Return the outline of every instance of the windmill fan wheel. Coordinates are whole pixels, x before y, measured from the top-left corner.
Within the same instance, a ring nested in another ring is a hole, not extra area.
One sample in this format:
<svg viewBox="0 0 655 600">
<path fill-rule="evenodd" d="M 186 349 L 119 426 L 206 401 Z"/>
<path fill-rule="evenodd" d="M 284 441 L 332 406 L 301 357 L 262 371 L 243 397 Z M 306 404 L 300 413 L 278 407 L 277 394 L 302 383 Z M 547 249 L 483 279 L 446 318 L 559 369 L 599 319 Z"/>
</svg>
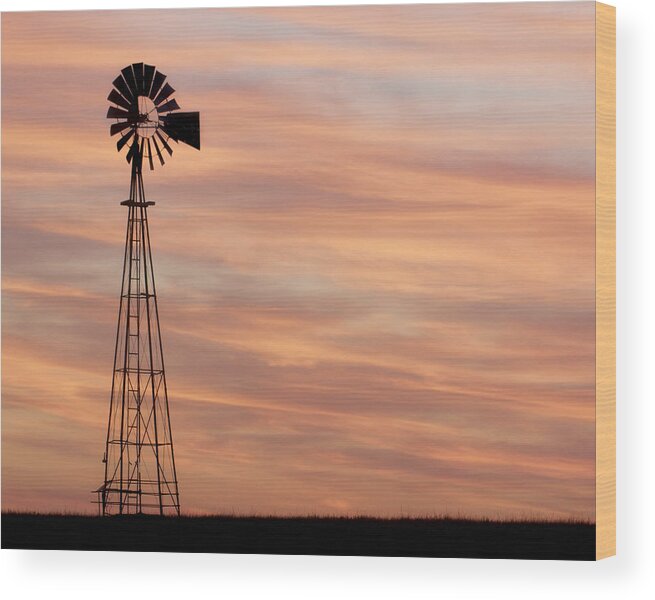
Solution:
<svg viewBox="0 0 655 600">
<path fill-rule="evenodd" d="M 120 135 L 116 146 L 119 152 L 128 145 L 126 157 L 128 163 L 136 162 L 140 166 L 145 157 L 149 161 L 150 170 L 154 169 L 154 157 L 164 166 L 164 152 L 171 156 L 173 152 L 171 142 L 182 142 L 200 150 L 199 112 L 178 112 L 181 108 L 173 97 L 175 90 L 166 80 L 166 76 L 157 70 L 154 66 L 141 63 L 135 63 L 124 68 L 113 82 L 113 88 L 107 98 L 111 104 L 106 117 L 115 121 L 110 127 L 110 136 Z"/>
</svg>

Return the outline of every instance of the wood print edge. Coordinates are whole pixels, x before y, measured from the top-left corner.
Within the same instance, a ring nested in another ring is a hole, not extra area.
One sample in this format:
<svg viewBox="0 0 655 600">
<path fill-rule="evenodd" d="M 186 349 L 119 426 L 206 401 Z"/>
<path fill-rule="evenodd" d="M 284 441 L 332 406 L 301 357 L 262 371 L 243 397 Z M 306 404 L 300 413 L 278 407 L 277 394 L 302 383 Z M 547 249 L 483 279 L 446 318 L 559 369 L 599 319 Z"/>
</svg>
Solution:
<svg viewBox="0 0 655 600">
<path fill-rule="evenodd" d="M 616 324 L 615 318 L 616 296 L 615 261 L 616 157 L 615 152 L 616 44 L 615 39 L 616 25 L 615 8 L 606 4 L 596 3 L 595 20 L 596 56 L 596 278 L 596 558 L 600 559 L 615 555 L 616 551 Z"/>
</svg>

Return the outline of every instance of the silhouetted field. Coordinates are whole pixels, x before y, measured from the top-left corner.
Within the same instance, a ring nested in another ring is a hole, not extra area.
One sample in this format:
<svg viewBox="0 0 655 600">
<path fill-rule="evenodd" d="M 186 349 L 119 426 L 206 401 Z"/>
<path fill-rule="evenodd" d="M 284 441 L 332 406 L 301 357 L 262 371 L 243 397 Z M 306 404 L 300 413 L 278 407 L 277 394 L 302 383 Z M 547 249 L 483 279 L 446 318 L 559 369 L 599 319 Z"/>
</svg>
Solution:
<svg viewBox="0 0 655 600">
<path fill-rule="evenodd" d="M 226 516 L 175 517 L 130 516 L 104 518 L 88 516 L 47 514 L 5 513 L 2 517 L 2 548 L 27 549 L 146 551 L 224 553 L 390 556 L 535 559 L 549 560 L 595 560 L 595 528 L 593 524 L 581 522 L 496 521 L 440 518 L 430 519 L 380 519 L 364 517 L 343 518 L 335 517 L 248 517 Z"/>
</svg>

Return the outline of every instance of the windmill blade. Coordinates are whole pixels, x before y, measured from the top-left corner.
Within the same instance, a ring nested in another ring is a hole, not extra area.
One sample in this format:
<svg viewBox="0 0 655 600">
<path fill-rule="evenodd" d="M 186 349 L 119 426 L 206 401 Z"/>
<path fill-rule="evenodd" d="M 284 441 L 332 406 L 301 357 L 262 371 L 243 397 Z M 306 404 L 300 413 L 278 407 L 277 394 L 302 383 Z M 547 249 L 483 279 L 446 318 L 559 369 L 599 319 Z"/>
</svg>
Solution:
<svg viewBox="0 0 655 600">
<path fill-rule="evenodd" d="M 143 70 L 144 64 L 142 63 L 133 63 L 132 68 L 134 73 L 137 89 L 138 95 L 143 95 L 143 90 L 144 84 L 143 86 L 144 78 Z"/>
<path fill-rule="evenodd" d="M 162 118 L 163 125 L 162 126 L 163 131 L 176 141 L 181 141 L 199 150 L 200 148 L 199 117 L 199 112 L 188 112 L 184 113 L 171 113 Z"/>
<path fill-rule="evenodd" d="M 132 100 L 133 96 L 129 88 L 122 75 L 119 75 L 113 82 L 114 87 L 128 100 Z"/>
<path fill-rule="evenodd" d="M 145 138 L 141 138 L 141 142 L 137 157 L 135 158 L 137 159 L 139 168 L 141 168 L 143 160 L 145 144 Z"/>
<path fill-rule="evenodd" d="M 134 161 L 135 165 L 140 169 L 142 164 L 143 152 L 143 144 L 139 145 L 139 139 L 136 135 L 126 156 L 127 163 Z"/>
<path fill-rule="evenodd" d="M 149 137 L 147 140 L 148 151 L 148 155 L 150 170 L 154 170 L 154 167 L 152 153 L 152 149 L 150 139 Z"/>
<path fill-rule="evenodd" d="M 140 169 L 142 165 L 143 153 L 143 139 L 141 139 L 141 145 L 139 144 L 139 140 L 138 136 L 135 136 L 134 140 L 126 157 L 128 163 L 132 161 L 136 166 Z"/>
<path fill-rule="evenodd" d="M 110 135 L 113 136 L 122 131 L 131 125 L 129 122 L 122 122 L 120 123 L 116 123 L 111 125 L 110 130 Z"/>
<path fill-rule="evenodd" d="M 154 99 L 166 79 L 166 75 L 163 74 L 156 70 L 154 77 L 151 89 L 149 95 L 150 99 Z"/>
<path fill-rule="evenodd" d="M 120 152 L 125 145 L 134 134 L 136 129 L 132 129 L 122 137 L 117 143 L 117 150 Z"/>
<path fill-rule="evenodd" d="M 180 107 L 177 103 L 176 99 L 172 99 L 156 109 L 159 114 L 167 112 L 175 111 L 180 109 Z"/>
<path fill-rule="evenodd" d="M 160 162 L 163 167 L 165 163 L 163 156 L 157 143 L 156 137 L 154 135 L 151 139 Z"/>
<path fill-rule="evenodd" d="M 131 102 L 127 100 L 116 90 L 112 89 L 107 99 L 111 102 L 128 110 L 132 109 L 131 108 Z"/>
<path fill-rule="evenodd" d="M 172 156 L 173 151 L 172 150 L 168 144 L 166 139 L 163 137 L 159 131 L 156 131 L 156 135 L 160 140 L 161 141 L 163 146 L 167 151 L 170 157 L 171 156 Z"/>
<path fill-rule="evenodd" d="M 107 114 L 107 118 L 128 119 L 133 113 L 111 106 L 113 107 L 109 107 Z"/>
<path fill-rule="evenodd" d="M 135 137 L 134 141 L 133 141 L 127 154 L 126 157 L 127 162 L 130 163 L 133 158 L 134 158 L 135 154 L 138 154 L 138 139 L 139 138 Z"/>
<path fill-rule="evenodd" d="M 175 91 L 170 84 L 166 83 L 161 90 L 154 100 L 154 105 L 158 105 L 172 95 Z"/>
<path fill-rule="evenodd" d="M 135 98 L 139 95 L 137 86 L 133 70 L 131 65 L 127 66 L 121 72 L 124 78 L 131 93 L 133 98 Z"/>
<path fill-rule="evenodd" d="M 144 88 L 143 86 L 145 96 L 149 96 L 150 91 L 155 72 L 155 66 L 145 64 L 144 67 Z"/>
</svg>

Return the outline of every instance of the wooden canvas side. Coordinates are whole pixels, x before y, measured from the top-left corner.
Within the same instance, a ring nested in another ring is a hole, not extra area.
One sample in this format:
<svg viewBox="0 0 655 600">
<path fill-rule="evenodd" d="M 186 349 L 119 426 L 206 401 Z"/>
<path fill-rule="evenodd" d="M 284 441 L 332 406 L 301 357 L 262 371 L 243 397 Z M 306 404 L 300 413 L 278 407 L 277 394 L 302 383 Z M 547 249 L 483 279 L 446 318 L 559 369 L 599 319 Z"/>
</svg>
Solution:
<svg viewBox="0 0 655 600">
<path fill-rule="evenodd" d="M 616 88 L 615 8 L 607 5 L 596 3 L 596 558 L 601 559 L 616 554 L 616 453 L 615 412 L 616 372 L 615 298 L 616 294 L 615 273 L 615 205 L 616 201 L 615 112 Z"/>
</svg>

